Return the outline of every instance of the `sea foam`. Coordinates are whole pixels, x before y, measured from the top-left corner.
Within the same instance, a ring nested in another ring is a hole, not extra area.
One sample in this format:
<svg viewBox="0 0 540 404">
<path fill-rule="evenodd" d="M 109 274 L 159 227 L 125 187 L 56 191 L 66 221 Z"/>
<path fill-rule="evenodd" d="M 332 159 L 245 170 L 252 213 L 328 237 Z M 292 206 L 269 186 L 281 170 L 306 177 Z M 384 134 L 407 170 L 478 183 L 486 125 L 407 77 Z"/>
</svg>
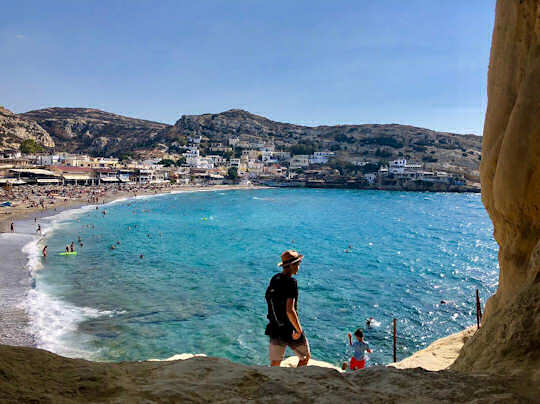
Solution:
<svg viewBox="0 0 540 404">
<path fill-rule="evenodd" d="M 67 340 L 67 336 L 77 330 L 77 325 L 82 321 L 107 315 L 113 314 L 107 311 L 100 311 L 96 309 L 87 307 L 78 307 L 61 300 L 54 298 L 47 293 L 36 289 L 29 290 L 26 306 L 27 312 L 31 320 L 30 331 L 34 335 L 38 347 L 44 349 L 69 357 L 90 357 L 94 352 L 78 348 L 82 344 L 75 344 L 71 343 Z"/>
</svg>

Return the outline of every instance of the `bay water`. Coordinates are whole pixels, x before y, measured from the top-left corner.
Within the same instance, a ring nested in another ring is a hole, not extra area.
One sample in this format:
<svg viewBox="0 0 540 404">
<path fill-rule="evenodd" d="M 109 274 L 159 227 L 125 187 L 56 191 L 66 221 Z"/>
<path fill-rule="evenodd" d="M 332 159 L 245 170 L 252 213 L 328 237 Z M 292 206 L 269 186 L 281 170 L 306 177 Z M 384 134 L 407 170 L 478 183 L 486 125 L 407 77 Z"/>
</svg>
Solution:
<svg viewBox="0 0 540 404">
<path fill-rule="evenodd" d="M 297 276 L 299 288 L 298 312 L 315 358 L 336 364 L 350 357 L 345 334 L 361 327 L 372 348 L 369 365 L 392 362 L 392 318 L 398 319 L 398 360 L 438 339 L 475 323 L 475 291 L 478 287 L 482 301 L 495 292 L 498 279 L 497 246 L 492 235 L 492 225 L 477 194 L 421 193 L 349 190 L 269 189 L 180 193 L 128 200 L 66 212 L 43 226 L 47 236 L 36 249 L 47 243 L 49 256 L 35 273 L 35 288 L 30 292 L 28 305 L 38 346 L 64 355 L 106 361 L 162 359 L 181 353 L 202 353 L 248 364 L 267 364 L 266 307 L 264 296 L 269 279 L 279 270 L 280 252 L 292 248 L 306 255 Z M 58 255 L 73 241 L 79 255 L 75 256 Z M 368 317 L 373 317 L 371 329 L 364 325 Z"/>
</svg>

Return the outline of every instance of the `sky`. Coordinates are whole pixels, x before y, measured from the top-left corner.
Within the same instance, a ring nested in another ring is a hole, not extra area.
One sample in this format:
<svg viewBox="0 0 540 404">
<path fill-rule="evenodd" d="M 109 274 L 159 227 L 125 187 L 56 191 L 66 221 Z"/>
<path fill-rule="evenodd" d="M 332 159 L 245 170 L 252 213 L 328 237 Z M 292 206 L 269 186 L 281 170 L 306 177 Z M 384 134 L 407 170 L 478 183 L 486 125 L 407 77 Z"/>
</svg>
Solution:
<svg viewBox="0 0 540 404">
<path fill-rule="evenodd" d="M 277 121 L 309 125 L 380 123 L 408 124 L 443 131 L 481 134 L 487 102 L 486 86 L 491 36 L 494 22 L 495 0 L 353 0 L 349 1 L 253 0 L 176 1 L 154 0 L 108 0 L 32 1 L 18 0 L 3 3 L 0 17 L 0 104 L 17 113 L 53 106 L 96 108 L 123 115 L 173 124 L 183 114 L 217 113 L 233 108 L 241 108 Z"/>
</svg>

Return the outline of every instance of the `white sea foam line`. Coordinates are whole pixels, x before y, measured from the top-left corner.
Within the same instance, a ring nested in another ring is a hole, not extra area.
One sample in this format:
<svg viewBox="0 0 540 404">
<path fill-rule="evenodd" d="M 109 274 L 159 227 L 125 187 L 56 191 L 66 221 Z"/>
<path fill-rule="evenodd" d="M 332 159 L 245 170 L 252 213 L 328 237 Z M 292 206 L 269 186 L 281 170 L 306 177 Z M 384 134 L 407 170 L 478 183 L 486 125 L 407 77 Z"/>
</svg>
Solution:
<svg viewBox="0 0 540 404">
<path fill-rule="evenodd" d="M 25 308 L 31 320 L 29 330 L 36 339 L 38 347 L 53 352 L 67 356 L 74 357 L 83 357 L 88 358 L 97 353 L 78 348 L 73 346 L 68 340 L 77 330 L 79 323 L 85 320 L 95 318 L 107 316 L 111 317 L 122 313 L 122 311 L 101 311 L 97 309 L 88 307 L 80 307 L 55 298 L 43 291 L 33 289 L 29 291 Z"/>
<path fill-rule="evenodd" d="M 30 272 L 33 275 L 36 270 L 42 269 L 43 266 L 41 261 L 40 252 L 40 243 L 41 239 L 37 236 L 32 236 L 32 240 L 24 245 L 21 250 L 27 257 L 27 262 L 26 267 Z"/>
<path fill-rule="evenodd" d="M 31 289 L 28 293 L 22 308 L 26 311 L 30 319 L 29 331 L 36 339 L 38 347 L 68 356 L 77 357 L 88 357 L 96 353 L 70 347 L 64 339 L 75 331 L 78 324 L 86 319 L 104 316 L 111 316 L 118 313 L 107 311 L 100 311 L 96 309 L 87 307 L 78 307 L 53 297 L 42 291 Z M 49 236 L 56 230 L 66 225 L 66 221 L 73 219 L 94 208 L 96 205 L 86 205 L 81 207 L 63 211 L 43 219 L 49 223 L 43 227 L 43 237 L 32 235 L 32 240 L 24 245 L 21 250 L 27 257 L 26 267 L 35 279 L 35 271 L 42 269 L 41 250 L 46 240 L 45 236 Z"/>
<path fill-rule="evenodd" d="M 77 357 L 88 357 L 93 353 L 78 349 L 68 348 L 65 339 L 69 334 L 75 332 L 78 324 L 86 319 L 95 318 L 108 315 L 112 316 L 123 312 L 102 311 L 87 307 L 78 307 L 54 298 L 41 291 L 32 288 L 29 292 L 24 308 L 30 318 L 30 332 L 35 336 L 38 343 L 38 347 L 68 356 Z M 49 223 L 43 230 L 43 237 L 33 236 L 33 240 L 23 246 L 22 251 L 27 257 L 27 268 L 32 274 L 43 267 L 41 261 L 41 244 L 56 230 L 67 224 L 63 222 L 76 218 L 99 205 L 86 205 L 76 208 L 68 209 L 51 216 L 40 219 Z M 217 191 L 215 188 L 207 190 L 182 190 L 175 192 L 146 195 L 134 197 L 119 198 L 102 206 L 109 205 L 134 199 L 144 199 L 176 193 L 208 192 Z"/>
</svg>

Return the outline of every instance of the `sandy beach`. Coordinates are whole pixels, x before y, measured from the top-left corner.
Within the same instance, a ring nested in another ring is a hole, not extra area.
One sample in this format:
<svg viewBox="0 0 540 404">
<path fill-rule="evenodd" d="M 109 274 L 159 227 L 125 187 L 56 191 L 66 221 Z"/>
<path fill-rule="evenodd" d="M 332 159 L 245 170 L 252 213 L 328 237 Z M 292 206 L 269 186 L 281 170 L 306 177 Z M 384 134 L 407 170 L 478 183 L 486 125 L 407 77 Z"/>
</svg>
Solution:
<svg viewBox="0 0 540 404">
<path fill-rule="evenodd" d="M 236 185 L 192 186 L 180 186 L 168 184 L 153 184 L 113 186 L 108 185 L 94 186 L 64 186 L 60 185 L 46 186 L 23 186 L 15 187 L 10 190 L 0 187 L 0 203 L 10 202 L 12 206 L 0 206 L 0 233 L 10 232 L 10 223 L 17 220 L 39 218 L 46 217 L 64 210 L 91 204 L 99 204 L 108 203 L 118 199 L 147 195 L 154 195 L 185 191 L 186 192 L 224 190 L 257 189 L 267 188 L 267 187 Z"/>
<path fill-rule="evenodd" d="M 108 203 L 121 199 L 143 196 L 183 192 L 238 190 L 246 190 L 257 189 L 261 187 L 234 185 L 199 186 L 173 186 L 169 184 L 152 185 L 132 185 L 123 186 L 119 189 L 115 186 L 40 186 L 21 186 L 12 190 L 0 189 L 0 201 L 10 201 L 12 206 L 0 207 L 0 273 L 0 322 L 2 326 L 0 330 L 0 343 L 19 346 L 36 346 L 26 306 L 26 298 L 34 283 L 29 263 L 30 259 L 39 260 L 39 256 L 31 257 L 22 249 L 30 243 L 38 243 L 42 236 L 36 230 L 38 224 L 42 225 L 48 221 L 50 217 L 67 210 L 74 209 L 87 205 Z M 15 230 L 11 233 L 11 222 Z"/>
</svg>

